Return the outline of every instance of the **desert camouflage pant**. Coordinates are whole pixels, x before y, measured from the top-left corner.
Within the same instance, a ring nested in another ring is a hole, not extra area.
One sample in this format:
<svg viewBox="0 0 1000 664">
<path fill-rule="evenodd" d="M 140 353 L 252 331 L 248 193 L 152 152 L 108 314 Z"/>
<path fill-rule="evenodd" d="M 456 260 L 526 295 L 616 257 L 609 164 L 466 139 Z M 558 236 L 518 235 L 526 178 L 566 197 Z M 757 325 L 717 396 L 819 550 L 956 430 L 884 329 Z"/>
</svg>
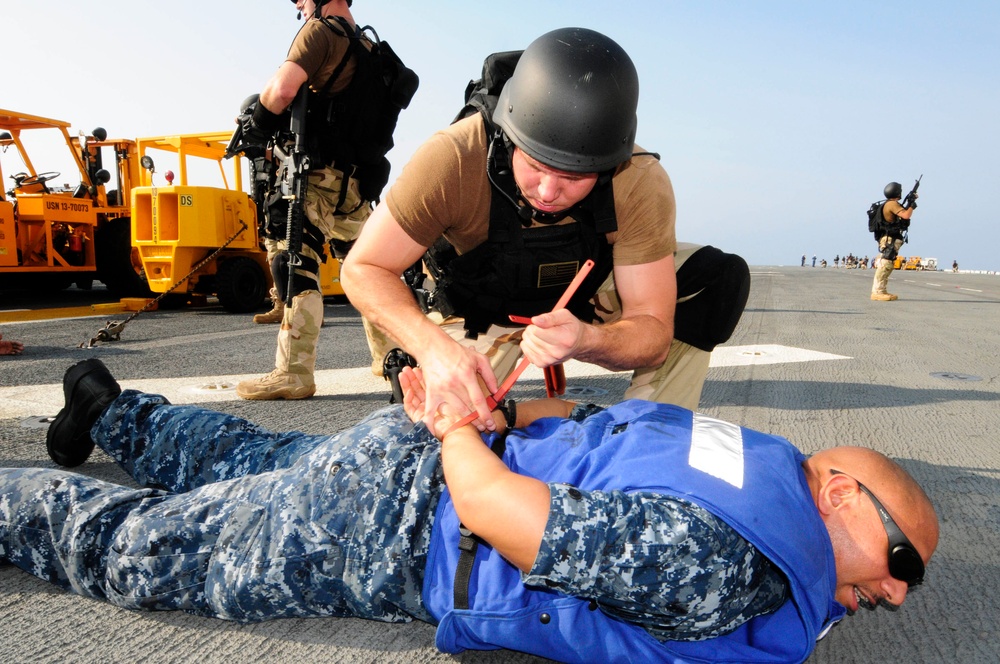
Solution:
<svg viewBox="0 0 1000 664">
<path fill-rule="evenodd" d="M 710 360 L 711 353 L 673 338 L 666 361 L 661 366 L 636 369 L 624 397 L 678 405 L 697 411 Z M 523 328 L 493 325 L 474 340 L 465 338 L 464 319 L 457 317 L 442 318 L 439 314 L 432 312 L 427 316 L 439 325 L 450 337 L 463 345 L 474 349 L 489 358 L 495 375 L 501 384 L 514 369 L 522 354 L 519 347 Z M 599 288 L 593 299 L 596 315 L 604 323 L 611 323 L 621 318 L 622 308 L 612 273 Z M 372 372 L 381 376 L 383 359 L 388 351 L 399 346 L 371 324 L 363 321 L 372 357 Z M 702 246 L 680 242 L 675 257 L 675 268 L 679 269 L 686 259 Z"/>
<path fill-rule="evenodd" d="M 358 190 L 359 184 L 356 179 L 349 177 L 344 201 L 338 210 L 337 206 L 343 184 L 343 172 L 334 168 L 326 167 L 309 171 L 304 207 L 307 223 L 313 226 L 326 243 L 332 240 L 348 242 L 356 239 L 372 210 L 371 204 L 361 198 Z M 264 242 L 269 264 L 276 255 L 287 248 L 286 238 L 265 238 Z M 304 243 L 302 249 L 303 258 L 313 259 L 318 266 L 324 258 Z M 318 273 L 300 268 L 297 272 L 315 281 L 318 291 L 320 282 Z"/>
<path fill-rule="evenodd" d="M 882 294 L 887 293 L 887 287 L 889 278 L 894 268 L 894 261 L 886 258 L 880 255 L 876 255 L 875 260 L 877 263 L 876 271 L 873 278 L 872 291 L 873 295 L 877 293 Z M 882 252 L 888 247 L 893 246 L 897 255 L 903 244 L 903 240 L 890 237 L 891 236 L 883 236 L 879 242 L 879 251 Z"/>
<path fill-rule="evenodd" d="M 144 488 L 136 490 L 57 469 L 0 469 L 0 557 L 35 575 L 81 595 L 100 598 L 129 609 L 177 610 L 241 621 L 300 616 L 353 616 L 385 621 L 429 620 L 420 595 L 435 509 L 443 487 L 438 444 L 422 424 L 413 425 L 398 406 L 377 411 L 355 426 L 335 436 L 272 433 L 242 419 L 189 406 L 169 406 L 163 397 L 128 390 L 108 408 L 91 432 L 96 442 Z"/>
</svg>

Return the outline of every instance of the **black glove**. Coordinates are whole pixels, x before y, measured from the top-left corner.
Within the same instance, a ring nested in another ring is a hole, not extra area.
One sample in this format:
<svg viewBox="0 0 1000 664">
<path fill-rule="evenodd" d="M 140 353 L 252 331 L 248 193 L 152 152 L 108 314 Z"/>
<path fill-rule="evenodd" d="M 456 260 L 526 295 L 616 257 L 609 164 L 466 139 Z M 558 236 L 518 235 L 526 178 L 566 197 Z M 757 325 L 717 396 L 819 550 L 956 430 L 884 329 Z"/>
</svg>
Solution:
<svg viewBox="0 0 1000 664">
<path fill-rule="evenodd" d="M 261 102 L 257 101 L 246 108 L 242 114 L 237 119 L 241 126 L 243 134 L 242 143 L 247 145 L 263 147 L 267 145 L 280 123 L 280 116 L 269 111 Z"/>
<path fill-rule="evenodd" d="M 269 141 L 271 136 L 256 124 L 253 119 L 252 113 L 248 112 L 238 117 L 238 121 L 242 129 L 242 139 L 241 144 L 244 146 L 265 147 Z"/>
</svg>

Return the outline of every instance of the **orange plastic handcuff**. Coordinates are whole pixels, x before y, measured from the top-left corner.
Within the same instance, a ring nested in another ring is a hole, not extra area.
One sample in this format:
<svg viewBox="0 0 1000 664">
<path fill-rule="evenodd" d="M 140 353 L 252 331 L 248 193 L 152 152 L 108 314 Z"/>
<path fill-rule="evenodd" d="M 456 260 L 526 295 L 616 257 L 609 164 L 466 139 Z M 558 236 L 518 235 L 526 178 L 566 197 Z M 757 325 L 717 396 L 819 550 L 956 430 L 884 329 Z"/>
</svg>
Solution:
<svg viewBox="0 0 1000 664">
<path fill-rule="evenodd" d="M 514 370 L 498 388 L 496 392 L 487 396 L 487 405 L 491 411 L 495 409 L 530 363 L 527 357 L 523 357 Z M 594 265 L 594 261 L 589 259 L 583 263 L 578 272 L 552 310 L 556 311 L 566 306 Z M 461 427 L 472 422 L 478 417 L 478 413 L 472 412 L 451 426 L 441 438 Z M 531 319 L 518 316 L 510 316 L 511 321 L 528 325 Z M 508 423 L 509 428 L 515 423 Z"/>
</svg>

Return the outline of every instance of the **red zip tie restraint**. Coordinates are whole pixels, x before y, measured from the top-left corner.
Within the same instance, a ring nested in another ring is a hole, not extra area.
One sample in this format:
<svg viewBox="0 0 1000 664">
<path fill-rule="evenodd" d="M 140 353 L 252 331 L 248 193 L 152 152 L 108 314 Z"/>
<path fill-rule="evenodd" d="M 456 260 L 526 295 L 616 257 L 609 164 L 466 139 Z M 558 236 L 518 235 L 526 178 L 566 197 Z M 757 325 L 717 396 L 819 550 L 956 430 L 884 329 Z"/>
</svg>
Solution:
<svg viewBox="0 0 1000 664">
<path fill-rule="evenodd" d="M 494 394 L 487 396 L 487 405 L 491 411 L 495 409 L 530 363 L 527 357 L 523 357 L 514 370 L 500 386 Z M 565 307 L 573 296 L 594 265 L 594 261 L 589 259 L 583 264 L 578 272 L 552 310 L 556 311 Z M 478 416 L 477 412 L 472 412 L 449 428 L 441 438 L 461 427 L 474 421 Z M 530 319 L 517 316 L 509 316 L 513 321 L 526 324 L 530 323 Z M 515 423 L 508 423 L 509 428 Z"/>
</svg>

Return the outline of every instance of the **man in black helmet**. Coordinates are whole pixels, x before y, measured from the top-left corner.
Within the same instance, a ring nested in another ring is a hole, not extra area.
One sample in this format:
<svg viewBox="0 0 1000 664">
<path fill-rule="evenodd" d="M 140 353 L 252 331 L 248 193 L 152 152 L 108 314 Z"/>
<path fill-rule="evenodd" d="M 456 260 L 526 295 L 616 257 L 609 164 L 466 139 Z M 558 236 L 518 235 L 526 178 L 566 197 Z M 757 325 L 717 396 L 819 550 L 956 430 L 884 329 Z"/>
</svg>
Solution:
<svg viewBox="0 0 1000 664">
<path fill-rule="evenodd" d="M 442 402 L 465 412 L 476 412 L 486 429 L 495 426 L 478 380 L 492 393 L 512 370 L 521 352 L 537 367 L 551 367 L 572 358 L 615 370 L 636 370 L 627 396 L 697 408 L 712 346 L 728 337 L 739 318 L 749 288 L 745 261 L 710 247 L 677 246 L 674 229 L 675 205 L 671 181 L 656 156 L 635 145 L 638 78 L 630 58 L 616 42 L 592 30 L 566 27 L 540 36 L 521 54 L 492 111 L 485 107 L 431 137 L 416 153 L 373 214 L 343 267 L 341 285 L 367 320 L 374 365 L 395 345 L 417 359 L 427 382 L 427 418 Z M 680 340 L 673 321 L 678 298 L 677 266 L 691 255 L 711 263 L 720 281 L 735 285 L 721 321 Z M 427 317 L 400 276 L 432 247 L 424 261 L 435 280 Z M 596 265 L 564 309 L 551 311 L 587 258 Z M 440 261 L 444 266 L 437 275 L 431 265 Z"/>
<path fill-rule="evenodd" d="M 318 279 L 319 265 L 324 259 L 324 247 L 332 240 L 347 243 L 354 240 L 371 211 L 371 205 L 359 191 L 359 180 L 351 174 L 354 165 L 336 157 L 327 147 L 311 162 L 304 206 L 305 218 L 300 267 L 296 268 L 290 307 L 284 306 L 288 281 L 287 243 L 285 239 L 286 207 L 271 210 L 269 237 L 265 241 L 275 283 L 272 295 L 274 309 L 254 321 L 280 322 L 274 370 L 266 376 L 241 382 L 237 387 L 237 394 L 244 399 L 263 400 L 309 398 L 315 393 L 314 370 L 319 332 L 323 319 L 323 300 Z M 367 44 L 358 32 L 350 8 L 353 0 L 292 0 L 301 15 L 308 17 L 291 45 L 286 59 L 266 84 L 251 114 L 246 115 L 243 123 L 244 140 L 251 144 L 265 145 L 277 130 L 288 128 L 287 110 L 304 84 L 310 86 L 310 104 L 329 104 L 331 96 L 351 104 L 349 85 L 355 70 L 357 57 L 352 50 L 352 40 Z M 318 136 L 327 129 L 309 120 L 309 131 Z"/>
<path fill-rule="evenodd" d="M 871 301 L 895 301 L 898 296 L 887 292 L 887 283 L 890 275 L 894 268 L 894 262 L 904 242 L 903 233 L 908 229 L 911 217 L 916 207 L 915 200 L 918 196 L 917 192 L 912 193 L 914 201 L 908 208 L 904 208 L 899 202 L 902 195 L 902 185 L 897 182 L 891 182 L 883 189 L 886 200 L 881 209 L 881 223 L 874 232 L 875 239 L 878 241 L 880 254 L 875 259 L 877 265 L 872 286 Z"/>
</svg>

